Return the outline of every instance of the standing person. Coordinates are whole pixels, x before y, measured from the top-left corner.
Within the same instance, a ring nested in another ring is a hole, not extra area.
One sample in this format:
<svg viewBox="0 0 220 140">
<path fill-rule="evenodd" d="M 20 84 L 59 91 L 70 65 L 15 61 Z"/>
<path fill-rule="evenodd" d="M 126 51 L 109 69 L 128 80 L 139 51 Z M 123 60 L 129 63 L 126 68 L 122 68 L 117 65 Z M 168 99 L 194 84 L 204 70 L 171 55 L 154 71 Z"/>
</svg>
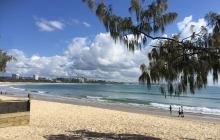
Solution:
<svg viewBox="0 0 220 140">
<path fill-rule="evenodd" d="M 183 106 L 181 106 L 181 117 L 184 117 Z"/>
<path fill-rule="evenodd" d="M 181 110 L 179 106 L 179 113 L 178 117 L 181 116 Z"/>
<path fill-rule="evenodd" d="M 170 110 L 170 114 L 172 114 L 172 109 L 171 104 L 169 108 Z"/>
</svg>

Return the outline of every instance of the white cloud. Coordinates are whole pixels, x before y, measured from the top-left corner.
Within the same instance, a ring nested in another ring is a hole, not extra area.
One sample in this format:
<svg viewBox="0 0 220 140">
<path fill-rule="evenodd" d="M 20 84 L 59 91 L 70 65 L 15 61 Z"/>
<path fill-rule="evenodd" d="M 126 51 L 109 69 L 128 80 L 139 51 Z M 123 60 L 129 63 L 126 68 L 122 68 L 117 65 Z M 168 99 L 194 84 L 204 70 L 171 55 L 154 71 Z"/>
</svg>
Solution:
<svg viewBox="0 0 220 140">
<path fill-rule="evenodd" d="M 31 76 L 34 74 L 39 74 L 40 77 L 46 77 L 50 78 L 61 77 L 80 77 L 84 76 L 90 79 L 100 79 L 116 81 L 131 82 L 137 82 L 139 77 L 141 73 L 139 69 L 140 64 L 144 63 L 148 64 L 148 60 L 147 55 L 151 48 L 149 45 L 157 43 L 155 40 L 150 42 L 148 46 L 142 49 L 142 51 L 138 50 L 133 53 L 127 50 L 126 46 L 125 46 L 119 42 L 115 44 L 109 34 L 100 33 L 92 40 L 88 40 L 88 38 L 74 38 L 71 43 L 67 46 L 67 49 L 63 52 L 63 56 L 59 56 L 43 57 L 35 54 L 30 57 L 27 57 L 24 52 L 15 49 L 7 51 L 9 54 L 14 56 L 17 58 L 17 62 L 12 62 L 8 63 L 7 72 L 5 72 L 9 75 L 16 73 L 20 74 L 22 76 Z M 213 76 L 209 75 L 208 80 L 208 84 L 212 86 L 212 77 Z"/>
<path fill-rule="evenodd" d="M 80 77 L 84 76 L 88 78 L 95 79 L 100 79 L 116 81 L 133 82 L 137 82 L 140 75 L 139 65 L 145 62 L 147 63 L 147 52 L 148 50 L 144 48 L 142 51 L 138 50 L 133 53 L 127 50 L 127 47 L 117 41 L 116 45 L 108 33 L 100 33 L 92 40 L 88 40 L 88 38 L 74 38 L 65 51 L 63 51 L 63 56 L 44 57 L 37 55 L 32 55 L 31 57 L 27 57 L 22 51 L 18 50 L 11 50 L 7 52 L 17 58 L 17 62 L 12 62 L 8 63 L 7 74 L 17 73 L 23 76 L 31 76 L 34 74 L 39 74 L 40 77 L 48 77 L 52 78 L 57 77 L 63 77 L 68 76 Z"/>
<path fill-rule="evenodd" d="M 33 55 L 30 59 L 34 61 L 35 60 L 39 60 L 41 58 L 37 55 Z"/>
<path fill-rule="evenodd" d="M 62 30 L 64 28 L 65 24 L 60 21 L 56 21 L 56 20 L 49 21 L 43 18 L 39 18 L 35 16 L 34 19 L 36 20 L 36 24 L 39 28 L 40 32 L 41 31 L 51 32 L 57 29 Z"/>
<path fill-rule="evenodd" d="M 59 29 L 63 29 L 64 28 L 64 24 L 58 21 L 49 21 L 49 24 L 53 27 Z"/>
<path fill-rule="evenodd" d="M 54 31 L 54 28 L 51 27 L 44 23 L 38 22 L 36 22 L 36 25 L 39 27 L 40 31 L 48 31 L 49 32 Z"/>
<path fill-rule="evenodd" d="M 86 27 L 90 27 L 91 25 L 86 22 L 82 22 Z"/>
<path fill-rule="evenodd" d="M 193 32 L 194 32 L 198 33 L 200 30 L 201 26 L 205 26 L 204 27 L 208 24 L 207 23 L 204 18 L 199 19 L 197 22 L 192 21 L 192 15 L 188 17 L 183 18 L 185 19 L 184 20 L 178 23 L 177 24 L 178 29 L 182 32 L 181 33 L 182 38 L 185 38 L 191 36 L 192 34 L 191 26 L 194 25 Z M 208 32 L 210 32 L 210 30 L 211 29 L 207 28 Z"/>
<path fill-rule="evenodd" d="M 97 62 L 100 62 L 98 63 L 104 66 L 106 66 L 112 63 L 108 60 L 98 57 L 97 60 Z"/>
<path fill-rule="evenodd" d="M 146 59 L 146 56 L 142 54 L 140 57 L 135 57 L 141 51 L 137 51 L 134 55 L 126 49 L 127 48 L 118 42 L 116 45 L 113 40 L 111 38 L 109 34 L 104 34 L 100 33 L 100 34 L 96 36 L 92 42 L 92 43 L 88 44 L 87 42 L 89 42 L 87 38 L 76 38 L 71 41 L 73 42 L 69 44 L 68 49 L 69 50 L 64 51 L 65 56 L 66 55 L 74 61 L 74 63 L 72 66 L 72 70 L 78 70 L 74 72 L 79 73 L 83 73 L 84 75 L 82 76 L 87 76 L 97 78 L 104 78 L 113 80 L 118 81 L 122 81 L 126 79 L 129 79 L 129 77 L 125 77 L 121 74 L 125 71 L 123 70 L 129 69 L 133 67 L 138 67 L 139 69 L 139 65 Z M 132 78 L 132 81 L 136 81 L 140 71 L 138 69 L 136 72 L 136 78 Z M 122 76 L 115 76 L 116 72 Z"/>
<path fill-rule="evenodd" d="M 177 24 L 178 28 L 180 31 L 184 29 L 187 24 L 192 20 L 192 15 L 188 17 L 183 18 L 185 19 L 184 20 L 178 23 Z"/>
<path fill-rule="evenodd" d="M 83 21 L 82 23 L 80 20 L 76 19 L 71 19 L 72 23 L 80 25 L 83 25 L 87 27 L 91 27 L 91 25 L 87 22 Z"/>
<path fill-rule="evenodd" d="M 22 76 L 31 76 L 34 74 L 38 74 L 42 77 L 53 77 L 64 76 L 68 76 L 69 70 L 69 66 L 72 65 L 72 62 L 69 62 L 67 57 L 65 56 L 59 56 L 45 57 L 41 57 L 37 55 L 34 55 L 29 58 L 21 51 L 15 49 L 7 51 L 11 55 L 12 55 L 17 58 L 17 61 L 10 61 L 12 62 L 8 63 L 7 72 L 9 74 L 17 73 L 21 75 Z"/>
</svg>

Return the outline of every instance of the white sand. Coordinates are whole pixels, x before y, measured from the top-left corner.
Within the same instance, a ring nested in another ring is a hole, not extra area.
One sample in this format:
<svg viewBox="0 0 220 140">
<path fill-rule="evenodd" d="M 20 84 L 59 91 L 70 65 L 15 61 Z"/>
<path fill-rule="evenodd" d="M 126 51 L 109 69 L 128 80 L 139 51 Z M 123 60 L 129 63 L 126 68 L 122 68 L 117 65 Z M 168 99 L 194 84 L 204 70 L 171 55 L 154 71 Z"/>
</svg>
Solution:
<svg viewBox="0 0 220 140">
<path fill-rule="evenodd" d="M 165 116 L 157 116 L 149 114 L 142 114 L 125 112 L 106 109 L 97 108 L 93 107 L 68 104 L 53 102 L 35 100 L 31 100 L 31 107 L 30 126 L 17 126 L 4 128 L 0 128 L 0 140 L 39 140 L 50 139 L 48 140 L 65 139 L 71 140 L 78 139 L 92 139 L 96 140 L 103 139 L 144 139 L 142 140 L 149 139 L 157 140 L 162 139 L 170 140 L 183 139 L 191 139 L 202 140 L 211 139 L 215 140 L 220 139 L 220 122 L 214 121 L 207 121 L 184 118 L 173 117 Z M 0 94 L 0 99 L 11 99 L 11 97 L 1 96 Z"/>
</svg>

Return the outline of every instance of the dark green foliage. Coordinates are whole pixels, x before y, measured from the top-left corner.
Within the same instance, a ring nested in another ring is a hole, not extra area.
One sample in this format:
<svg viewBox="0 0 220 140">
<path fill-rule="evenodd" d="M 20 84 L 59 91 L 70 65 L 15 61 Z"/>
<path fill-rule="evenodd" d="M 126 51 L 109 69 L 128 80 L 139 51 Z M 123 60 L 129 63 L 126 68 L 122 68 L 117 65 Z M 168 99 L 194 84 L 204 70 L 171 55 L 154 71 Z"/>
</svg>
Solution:
<svg viewBox="0 0 220 140">
<path fill-rule="evenodd" d="M 146 83 L 150 90 L 151 83 L 161 84 L 160 92 L 164 94 L 166 89 L 170 95 L 174 93 L 178 95 L 182 93 L 186 93 L 188 86 L 191 93 L 194 94 L 196 88 L 200 89 L 207 86 L 207 77 L 209 72 L 213 72 L 213 83 L 218 82 L 218 74 L 220 71 L 220 15 L 216 13 L 211 12 L 204 17 L 208 23 L 207 27 L 202 26 L 199 31 L 195 31 L 195 26 L 191 26 L 192 35 L 184 39 L 180 39 L 180 34 L 173 35 L 172 37 L 163 37 L 161 36 L 155 37 L 155 33 L 164 33 L 165 27 L 176 19 L 177 15 L 175 12 L 165 13 L 168 8 L 167 0 L 154 0 L 150 5 L 146 6 L 144 4 L 145 1 L 131 0 L 131 7 L 127 8 L 130 13 L 135 13 L 136 19 L 134 20 L 130 17 L 121 17 L 113 14 L 112 5 L 106 6 L 104 2 L 96 3 L 97 5 L 96 14 L 114 40 L 120 40 L 126 45 L 129 50 L 134 52 L 139 47 L 141 50 L 142 45 L 146 45 L 148 39 L 158 40 L 158 43 L 156 44 L 148 55 L 150 61 L 148 65 L 142 64 L 139 66 L 142 73 L 138 80 L 142 83 Z M 89 8 L 93 10 L 94 5 L 92 6 L 89 4 L 91 0 L 82 0 L 88 3 Z M 207 29 L 208 25 L 212 28 L 212 32 L 208 33 Z M 128 39 L 128 35 L 133 35 L 133 39 Z M 163 86 L 167 84 L 167 89 Z M 96 4 L 94 0 L 92 4 Z"/>
<path fill-rule="evenodd" d="M 84 3 L 88 3 L 88 6 L 91 10 L 93 10 L 95 3 L 97 6 L 96 11 L 96 15 L 103 24 L 106 29 L 106 31 L 110 32 L 111 37 L 116 41 L 116 40 L 120 40 L 121 41 L 127 46 L 129 50 L 134 51 L 136 50 L 139 45 L 140 48 L 147 43 L 147 36 L 148 38 L 151 33 L 156 33 L 160 31 L 164 32 L 165 30 L 165 26 L 173 22 L 177 15 L 176 13 L 163 13 L 168 9 L 167 0 L 161 0 L 153 1 L 151 5 L 148 6 L 148 9 L 145 9 L 141 6 L 143 5 L 145 1 L 140 2 L 139 0 L 131 0 L 131 7 L 129 8 L 129 12 L 131 13 L 135 13 L 136 17 L 136 21 L 134 23 L 131 17 L 121 17 L 114 14 L 113 13 L 112 8 L 113 10 L 112 5 L 106 6 L 104 2 L 104 1 L 97 3 L 96 4 L 94 0 L 83 0 Z M 135 37 L 132 39 L 128 40 L 128 35 L 132 35 Z M 92 7 L 89 3 L 94 3 Z M 142 43 L 139 43 L 138 40 L 141 40 Z"/>
<path fill-rule="evenodd" d="M 0 51 L 0 72 L 6 72 L 6 69 L 7 63 L 11 61 L 11 60 L 15 60 L 17 59 L 12 56 L 7 54 L 8 53 L 1 50 Z"/>
</svg>

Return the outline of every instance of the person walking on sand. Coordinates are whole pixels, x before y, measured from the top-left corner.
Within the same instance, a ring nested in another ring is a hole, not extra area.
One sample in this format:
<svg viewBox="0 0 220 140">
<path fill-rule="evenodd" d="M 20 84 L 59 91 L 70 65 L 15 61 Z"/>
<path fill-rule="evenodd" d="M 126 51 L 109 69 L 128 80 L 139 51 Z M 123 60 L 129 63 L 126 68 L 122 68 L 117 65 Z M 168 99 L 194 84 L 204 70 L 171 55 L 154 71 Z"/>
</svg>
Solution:
<svg viewBox="0 0 220 140">
<path fill-rule="evenodd" d="M 183 106 L 181 106 L 181 117 L 184 117 Z"/>
<path fill-rule="evenodd" d="M 171 104 L 169 108 L 170 110 L 170 114 L 172 114 L 172 109 Z"/>
<path fill-rule="evenodd" d="M 178 117 L 181 116 L 181 110 L 179 106 L 179 113 Z"/>
</svg>

